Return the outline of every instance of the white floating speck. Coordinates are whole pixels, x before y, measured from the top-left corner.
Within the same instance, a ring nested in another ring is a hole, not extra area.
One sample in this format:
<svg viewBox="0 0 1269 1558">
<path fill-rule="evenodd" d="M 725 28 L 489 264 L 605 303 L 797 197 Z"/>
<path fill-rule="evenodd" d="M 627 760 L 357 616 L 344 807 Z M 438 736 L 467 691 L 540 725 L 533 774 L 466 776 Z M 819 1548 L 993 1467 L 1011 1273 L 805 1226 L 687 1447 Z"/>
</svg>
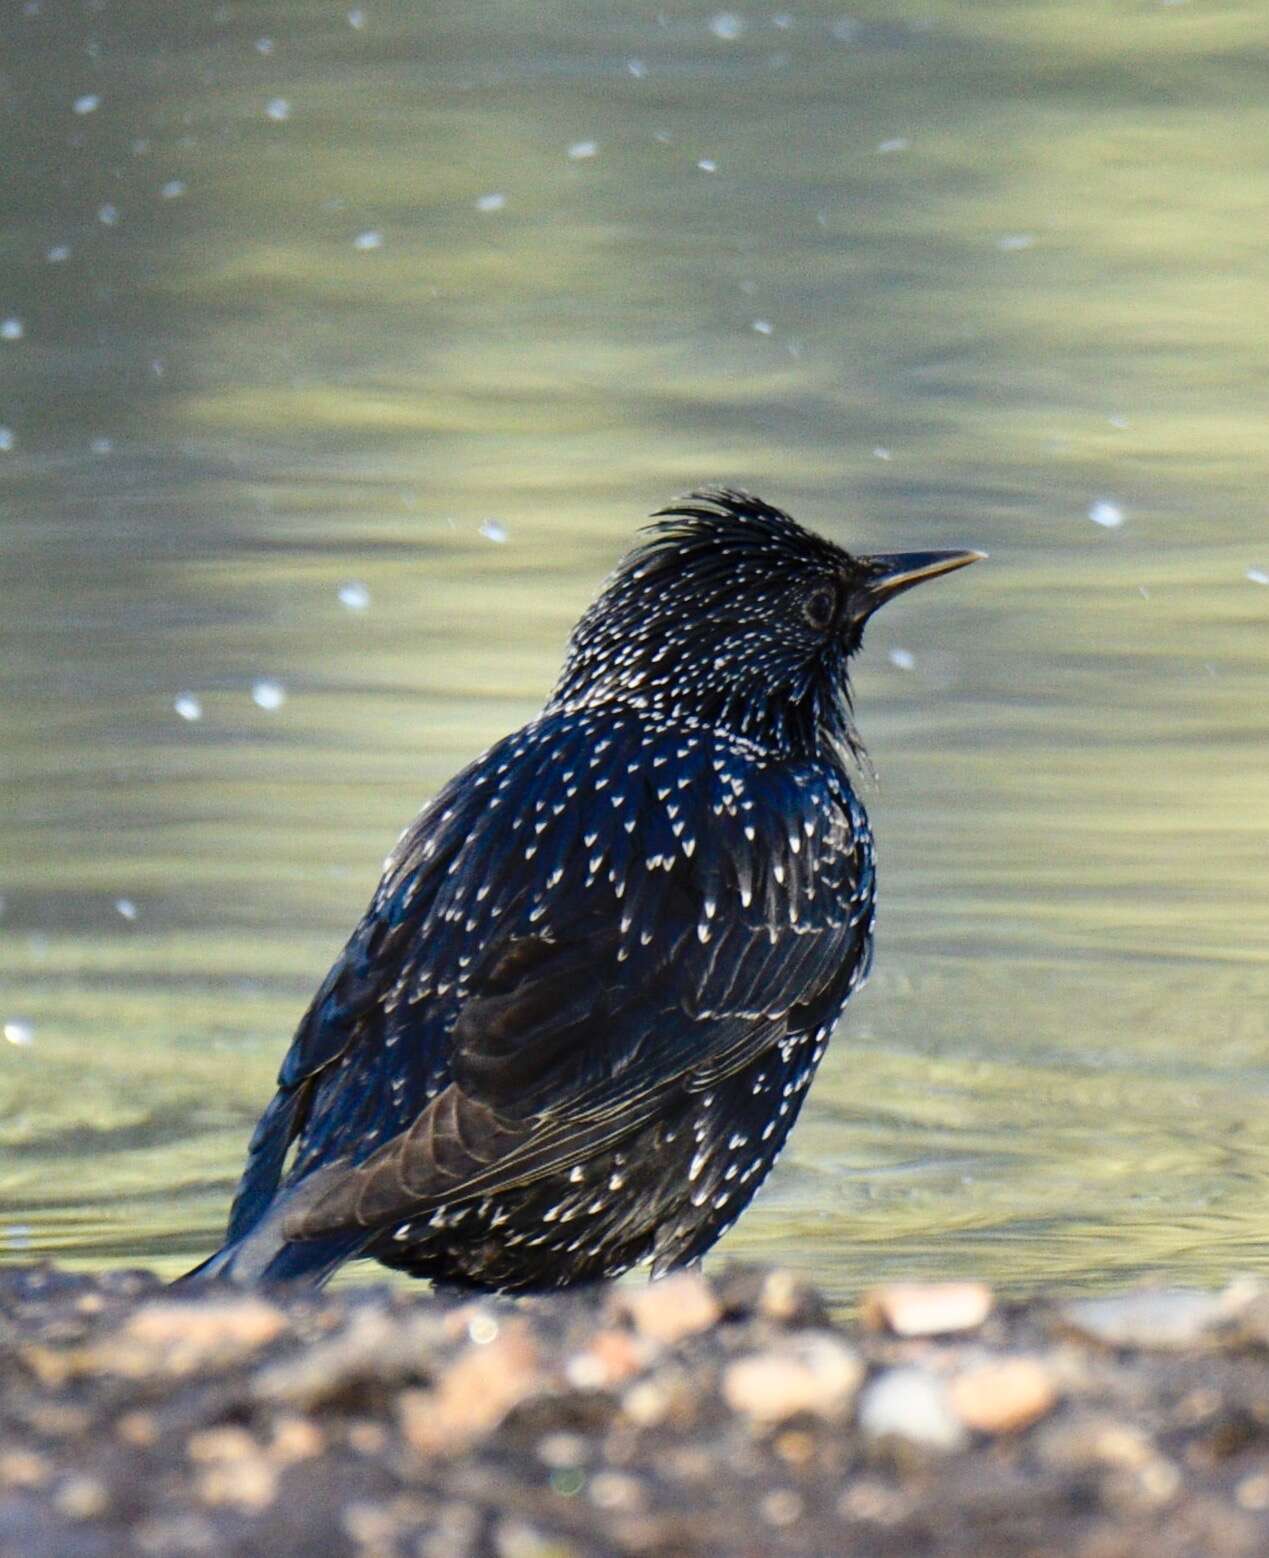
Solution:
<svg viewBox="0 0 1269 1558">
<path fill-rule="evenodd" d="M 896 668 L 906 671 L 911 671 L 915 668 L 916 662 L 914 654 L 909 650 L 902 648 L 894 648 L 889 651 L 888 657 L 890 661 Z"/>
<path fill-rule="evenodd" d="M 339 602 L 349 610 L 360 611 L 366 610 L 370 606 L 371 597 L 369 589 L 365 584 L 357 581 L 351 581 L 339 586 L 338 595 Z"/>
<path fill-rule="evenodd" d="M 104 225 L 111 226 L 117 225 L 119 218 L 119 210 L 111 203 L 105 203 L 98 208 L 97 216 L 99 221 Z"/>
<path fill-rule="evenodd" d="M 1269 571 L 1256 567 L 1252 567 L 1247 570 L 1245 576 L 1249 582 L 1261 585 L 1269 585 Z"/>
<path fill-rule="evenodd" d="M 365 12 L 360 8 L 353 8 L 347 12 L 347 21 L 349 26 L 355 30 L 362 30 L 366 25 L 367 18 Z"/>
<path fill-rule="evenodd" d="M 367 230 L 357 235 L 353 241 L 353 246 L 356 250 L 364 252 L 377 250 L 382 247 L 384 241 L 382 232 L 378 230 Z"/>
<path fill-rule="evenodd" d="M 586 140 L 573 143 L 568 147 L 567 154 L 568 158 L 573 161 L 589 159 L 595 157 L 598 151 L 598 142 L 591 140 Z"/>
<path fill-rule="evenodd" d="M 910 146 L 910 139 L 903 137 L 896 137 L 880 142 L 876 149 L 878 153 L 887 154 L 906 151 Z"/>
<path fill-rule="evenodd" d="M 1147 586 L 1141 584 L 1138 588 L 1138 592 L 1143 599 L 1148 600 L 1152 597 Z"/>
<path fill-rule="evenodd" d="M 163 184 L 160 193 L 163 199 L 178 199 L 186 193 L 187 186 L 185 181 L 178 179 L 172 179 Z"/>
<path fill-rule="evenodd" d="M 1092 504 L 1088 511 L 1088 518 L 1103 528 L 1116 528 L 1122 525 L 1124 518 L 1123 509 L 1113 501 L 1106 499 L 1099 499 Z"/>
<path fill-rule="evenodd" d="M 836 41 L 846 43 L 853 42 L 858 34 L 858 25 L 851 17 L 842 17 L 833 23 L 830 29 L 830 34 Z"/>
<path fill-rule="evenodd" d="M 151 360 L 150 367 L 151 371 L 155 378 L 159 379 L 163 378 L 166 370 L 163 360 L 155 358 Z"/>
<path fill-rule="evenodd" d="M 14 341 L 22 339 L 25 333 L 23 321 L 15 317 L 10 317 L 0 323 L 0 339 L 8 341 Z"/>
<path fill-rule="evenodd" d="M 111 438 L 104 436 L 93 437 L 89 444 L 90 452 L 96 455 L 106 455 L 112 453 L 114 449 L 114 444 Z"/>
<path fill-rule="evenodd" d="M 137 906 L 133 900 L 126 898 L 120 898 L 115 901 L 114 908 L 119 915 L 130 922 L 135 921 L 138 916 Z"/>
<path fill-rule="evenodd" d="M 626 68 L 629 75 L 636 79 L 644 79 L 647 75 L 647 67 L 645 62 L 640 59 L 632 58 L 627 61 Z"/>
<path fill-rule="evenodd" d="M 3 1036 L 10 1044 L 20 1047 L 27 1047 L 33 1043 L 35 1036 L 35 1029 L 33 1024 L 26 1020 L 17 1018 L 13 1018 L 5 1021 L 3 1028 Z"/>
<path fill-rule="evenodd" d="M 255 683 L 252 689 L 252 699 L 262 710 L 275 711 L 283 706 L 286 700 L 286 692 L 280 683 L 269 680 L 262 680 Z"/>
<path fill-rule="evenodd" d="M 777 13 L 771 17 L 771 23 L 772 27 L 778 30 L 785 31 L 790 30 L 794 24 L 794 17 L 789 13 Z"/>
<path fill-rule="evenodd" d="M 997 239 L 997 248 L 1004 252 L 1014 252 L 1026 250 L 1034 246 L 1035 240 L 1034 235 L 1026 233 L 1005 234 Z"/>
<path fill-rule="evenodd" d="M 709 173 L 713 173 L 717 171 L 718 164 L 713 158 L 703 158 L 698 160 L 696 165 L 699 170 Z"/>
<path fill-rule="evenodd" d="M 714 15 L 709 22 L 709 29 L 714 36 L 730 42 L 740 37 L 746 29 L 745 19 L 736 14 L 729 12 L 721 12 Z"/>
<path fill-rule="evenodd" d="M 173 706 L 176 713 L 183 719 L 189 722 L 195 722 L 201 719 L 203 714 L 203 708 L 200 700 L 193 692 L 182 692 L 175 698 Z"/>
<path fill-rule="evenodd" d="M 882 446 L 877 446 L 872 449 L 872 453 L 874 457 L 880 460 L 888 462 L 892 459 L 892 453 L 889 449 Z"/>
<path fill-rule="evenodd" d="M 95 111 L 100 105 L 101 99 L 99 95 L 90 93 L 82 95 L 74 100 L 72 106 L 75 113 L 79 115 L 86 115 Z"/>
<path fill-rule="evenodd" d="M 290 115 L 290 102 L 286 99 L 279 97 L 270 100 L 266 105 L 265 112 L 268 118 L 276 122 L 282 122 L 288 119 Z"/>
<path fill-rule="evenodd" d="M 13 449 L 15 440 L 15 436 L 11 428 L 4 426 L 0 426 L 0 452 L 7 452 Z"/>
<path fill-rule="evenodd" d="M 506 196 L 499 193 L 490 193 L 479 197 L 475 202 L 476 209 L 481 212 L 490 213 L 502 210 L 506 204 Z"/>
<path fill-rule="evenodd" d="M 49 248 L 46 253 L 46 260 L 50 263 L 60 263 L 69 259 L 72 253 L 71 246 L 67 244 L 59 244 Z"/>
<path fill-rule="evenodd" d="M 266 36 L 257 39 L 255 43 L 255 48 L 258 53 L 265 56 L 272 54 L 274 47 L 274 40 Z"/>
<path fill-rule="evenodd" d="M 1130 421 L 1126 416 L 1120 415 L 1114 415 L 1107 418 L 1108 425 L 1118 430 L 1126 430 L 1131 426 Z"/>
<path fill-rule="evenodd" d="M 764 319 L 757 319 L 752 322 L 751 328 L 755 332 L 765 336 L 769 336 L 773 334 L 774 327 L 771 321 Z"/>
<path fill-rule="evenodd" d="M 508 533 L 504 525 L 495 518 L 486 518 L 480 526 L 480 532 L 486 539 L 496 543 L 505 543 L 508 538 Z"/>
</svg>

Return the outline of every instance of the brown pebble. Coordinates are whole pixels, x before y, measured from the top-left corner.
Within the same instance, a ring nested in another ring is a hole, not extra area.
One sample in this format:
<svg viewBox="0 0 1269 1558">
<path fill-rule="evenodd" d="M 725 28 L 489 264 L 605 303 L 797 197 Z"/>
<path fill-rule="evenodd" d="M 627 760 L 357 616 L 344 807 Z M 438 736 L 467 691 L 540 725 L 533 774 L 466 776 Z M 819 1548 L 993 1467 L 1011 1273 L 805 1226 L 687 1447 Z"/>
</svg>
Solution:
<svg viewBox="0 0 1269 1558">
<path fill-rule="evenodd" d="M 261 1456 L 253 1458 L 216 1462 L 206 1468 L 196 1482 L 198 1494 L 204 1503 L 234 1507 L 249 1513 L 257 1513 L 270 1505 L 276 1494 L 277 1474 L 273 1466 Z"/>
<path fill-rule="evenodd" d="M 679 1272 L 649 1283 L 646 1287 L 619 1288 L 612 1298 L 614 1313 L 629 1320 L 640 1334 L 663 1344 L 672 1344 L 686 1337 L 709 1329 L 721 1319 L 722 1308 L 710 1283 L 697 1272 Z"/>
<path fill-rule="evenodd" d="M 54 1499 L 55 1506 L 61 1513 L 74 1520 L 85 1520 L 97 1518 L 104 1514 L 109 1507 L 109 1498 L 106 1488 L 97 1479 L 86 1476 L 72 1476 L 58 1489 Z"/>
<path fill-rule="evenodd" d="M 1218 1295 L 1190 1290 L 1145 1290 L 1120 1295 L 1072 1301 L 1059 1310 L 1060 1325 L 1081 1337 L 1107 1347 L 1170 1351 L 1211 1344 L 1217 1331 L 1229 1320 L 1228 1311 Z"/>
<path fill-rule="evenodd" d="M 291 1464 L 320 1455 L 326 1447 L 326 1439 L 321 1429 L 312 1421 L 298 1417 L 283 1417 L 275 1424 L 268 1452 L 273 1459 L 285 1465 Z"/>
<path fill-rule="evenodd" d="M 930 1284 L 896 1283 L 873 1289 L 862 1299 L 861 1316 L 865 1325 L 876 1330 L 888 1330 L 899 1336 L 916 1337 L 955 1333 L 977 1328 L 986 1320 L 993 1306 L 993 1294 L 986 1284 L 978 1282 L 951 1282 Z"/>
<path fill-rule="evenodd" d="M 485 1344 L 471 1344 L 452 1364 L 433 1391 L 403 1391 L 398 1402 L 404 1436 L 417 1451 L 426 1454 L 459 1452 L 498 1424 L 512 1407 L 542 1386 L 541 1357 L 529 1325 L 521 1319 L 501 1320 L 496 1336 Z"/>
<path fill-rule="evenodd" d="M 970 1430 L 991 1435 L 1014 1432 L 1028 1427 L 1051 1411 L 1057 1400 L 1057 1390 L 1049 1370 L 1036 1359 L 1017 1357 L 992 1361 L 967 1370 L 950 1383 L 949 1394 L 953 1409 Z"/>
<path fill-rule="evenodd" d="M 158 1434 L 157 1422 L 152 1414 L 144 1411 L 130 1411 L 121 1416 L 116 1425 L 116 1431 L 120 1438 L 131 1444 L 144 1447 L 151 1445 L 156 1441 Z"/>
<path fill-rule="evenodd" d="M 49 1462 L 34 1451 L 16 1449 L 0 1453 L 0 1482 L 13 1487 L 39 1487 L 48 1481 L 52 1473 L 52 1468 Z"/>
<path fill-rule="evenodd" d="M 595 1333 L 585 1348 L 572 1356 L 564 1366 L 568 1382 L 579 1389 L 589 1390 L 604 1389 L 627 1380 L 639 1372 L 649 1362 L 649 1349 L 645 1341 L 621 1330 L 608 1328 Z"/>
<path fill-rule="evenodd" d="M 186 1446 L 187 1456 L 196 1463 L 230 1462 L 255 1457 L 259 1452 L 259 1447 L 252 1435 L 243 1428 L 232 1426 L 222 1426 L 199 1431 L 191 1435 Z"/>
<path fill-rule="evenodd" d="M 202 1354 L 218 1353 L 227 1349 L 241 1355 L 268 1344 L 288 1326 L 287 1316 L 274 1305 L 253 1296 L 195 1304 L 157 1301 L 143 1306 L 127 1321 L 122 1334 L 153 1347 L 183 1347 Z"/>
<path fill-rule="evenodd" d="M 857 1354 L 833 1335 L 808 1333 L 768 1350 L 743 1357 L 730 1364 L 723 1375 L 722 1393 L 729 1406 L 759 1423 L 778 1423 L 805 1412 L 834 1420 L 845 1416 L 864 1377 L 865 1367 Z"/>
</svg>

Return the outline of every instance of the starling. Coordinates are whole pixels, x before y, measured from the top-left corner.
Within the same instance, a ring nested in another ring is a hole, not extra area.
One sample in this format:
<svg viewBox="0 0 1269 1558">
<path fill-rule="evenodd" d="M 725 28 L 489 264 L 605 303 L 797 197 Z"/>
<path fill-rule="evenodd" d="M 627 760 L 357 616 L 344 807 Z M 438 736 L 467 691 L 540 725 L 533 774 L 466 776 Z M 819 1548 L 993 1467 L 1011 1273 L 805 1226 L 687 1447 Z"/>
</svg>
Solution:
<svg viewBox="0 0 1269 1558">
<path fill-rule="evenodd" d="M 656 1274 L 700 1259 L 744 1210 L 781 1152 L 839 1016 L 870 967 L 875 891 L 873 835 L 847 769 L 859 752 L 846 669 L 874 609 L 908 587 L 977 560 L 974 550 L 853 556 L 753 496 L 722 488 L 698 493 L 659 513 L 646 541 L 622 562 L 573 632 L 561 676 L 542 713 L 459 773 L 401 836 L 370 905 L 303 1017 L 252 1140 L 223 1246 L 190 1277 L 321 1282 L 348 1258 L 363 1256 L 449 1285 L 507 1292 L 553 1289 L 616 1275 L 649 1258 Z"/>
</svg>

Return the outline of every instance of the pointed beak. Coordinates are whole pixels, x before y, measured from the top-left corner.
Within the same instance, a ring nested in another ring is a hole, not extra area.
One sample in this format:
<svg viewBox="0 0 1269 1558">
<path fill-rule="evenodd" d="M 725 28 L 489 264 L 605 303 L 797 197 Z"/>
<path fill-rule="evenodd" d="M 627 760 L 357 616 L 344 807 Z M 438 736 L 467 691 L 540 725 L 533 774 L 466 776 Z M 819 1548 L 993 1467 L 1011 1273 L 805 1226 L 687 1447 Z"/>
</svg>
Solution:
<svg viewBox="0 0 1269 1558">
<path fill-rule="evenodd" d="M 915 585 L 953 571 L 985 558 L 988 554 L 977 550 L 951 550 L 892 554 L 876 554 L 858 559 L 860 565 L 872 574 L 862 589 L 863 616 L 869 615 L 884 603 Z"/>
</svg>

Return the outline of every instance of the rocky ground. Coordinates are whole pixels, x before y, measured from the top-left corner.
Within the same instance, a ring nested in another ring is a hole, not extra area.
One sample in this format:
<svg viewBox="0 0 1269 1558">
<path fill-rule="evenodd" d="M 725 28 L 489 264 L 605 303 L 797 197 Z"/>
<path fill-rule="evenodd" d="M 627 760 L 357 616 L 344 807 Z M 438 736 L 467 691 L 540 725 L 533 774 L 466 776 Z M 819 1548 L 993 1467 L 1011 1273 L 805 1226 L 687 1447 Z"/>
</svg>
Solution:
<svg viewBox="0 0 1269 1558">
<path fill-rule="evenodd" d="M 1218 1558 L 1269 1553 L 1269 1293 L 1244 1285 L 1221 1295 L 1145 1293 L 1063 1304 L 997 1305 L 979 1285 L 880 1289 L 865 1300 L 858 1325 L 832 1325 L 816 1292 L 782 1271 L 744 1269 L 515 1304 L 372 1289 L 328 1295 L 169 1294 L 151 1274 L 124 1271 L 94 1278 L 33 1266 L 0 1272 L 0 1553 L 64 1557 L 124 1554 L 417 1555 L 421 1558 L 569 1558 L 569 1554 L 1060 1555 Z"/>
</svg>

